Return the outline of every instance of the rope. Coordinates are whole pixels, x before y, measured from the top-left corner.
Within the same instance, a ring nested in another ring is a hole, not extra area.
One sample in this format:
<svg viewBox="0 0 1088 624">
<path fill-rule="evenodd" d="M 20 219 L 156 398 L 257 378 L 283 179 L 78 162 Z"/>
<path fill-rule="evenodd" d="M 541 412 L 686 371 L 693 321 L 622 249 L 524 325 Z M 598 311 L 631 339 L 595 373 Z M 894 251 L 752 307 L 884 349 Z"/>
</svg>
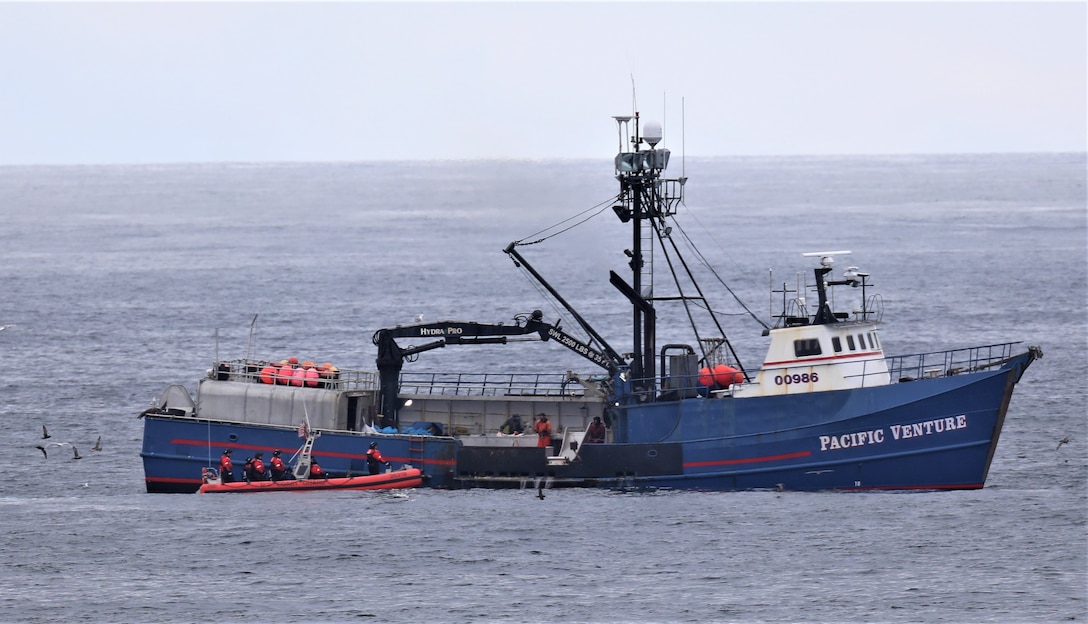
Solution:
<svg viewBox="0 0 1088 624">
<path fill-rule="evenodd" d="M 619 195 L 615 195 L 581 212 L 519 240 L 514 243 L 517 246 L 531 245 L 540 243 L 571 230 L 585 223 L 604 212 L 607 208 L 619 199 Z M 579 221 L 552 234 L 546 235 L 542 234 L 546 232 L 582 216 L 594 210 L 597 210 L 592 214 Z M 535 240 L 527 241 L 525 240 L 535 236 L 542 236 Z"/>
</svg>

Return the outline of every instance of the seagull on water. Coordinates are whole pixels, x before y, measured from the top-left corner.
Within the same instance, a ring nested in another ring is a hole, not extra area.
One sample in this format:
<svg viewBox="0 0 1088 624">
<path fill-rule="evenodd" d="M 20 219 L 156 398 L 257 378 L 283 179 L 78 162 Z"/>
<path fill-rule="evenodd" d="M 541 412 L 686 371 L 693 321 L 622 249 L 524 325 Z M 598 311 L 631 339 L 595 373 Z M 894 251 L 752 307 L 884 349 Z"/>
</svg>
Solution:
<svg viewBox="0 0 1088 624">
<path fill-rule="evenodd" d="M 42 428 L 42 439 L 47 439 L 51 437 L 45 425 L 43 425 Z"/>
<path fill-rule="evenodd" d="M 100 451 L 102 450 L 101 443 L 101 436 L 98 436 L 97 440 L 95 444 L 92 448 L 91 450 L 94 451 Z"/>
<path fill-rule="evenodd" d="M 72 446 L 74 455 L 73 460 L 77 460 L 82 459 L 82 457 L 78 452 L 78 448 L 73 445 Z"/>
</svg>

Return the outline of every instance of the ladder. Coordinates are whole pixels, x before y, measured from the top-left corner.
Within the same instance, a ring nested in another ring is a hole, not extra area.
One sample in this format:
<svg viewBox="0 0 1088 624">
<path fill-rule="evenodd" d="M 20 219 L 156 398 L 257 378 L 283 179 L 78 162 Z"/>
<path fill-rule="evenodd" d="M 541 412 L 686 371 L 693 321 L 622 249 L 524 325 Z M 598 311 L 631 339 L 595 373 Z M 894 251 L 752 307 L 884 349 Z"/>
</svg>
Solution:
<svg viewBox="0 0 1088 624">
<path fill-rule="evenodd" d="M 424 461 L 424 450 L 425 436 L 410 436 L 408 444 L 408 464 L 416 468 L 422 468 Z"/>
<path fill-rule="evenodd" d="M 304 444 L 298 455 L 298 459 L 294 467 L 293 472 L 296 479 L 300 480 L 309 478 L 309 474 L 311 462 L 311 452 L 314 441 L 321 433 L 312 430 L 307 436 Z"/>
</svg>

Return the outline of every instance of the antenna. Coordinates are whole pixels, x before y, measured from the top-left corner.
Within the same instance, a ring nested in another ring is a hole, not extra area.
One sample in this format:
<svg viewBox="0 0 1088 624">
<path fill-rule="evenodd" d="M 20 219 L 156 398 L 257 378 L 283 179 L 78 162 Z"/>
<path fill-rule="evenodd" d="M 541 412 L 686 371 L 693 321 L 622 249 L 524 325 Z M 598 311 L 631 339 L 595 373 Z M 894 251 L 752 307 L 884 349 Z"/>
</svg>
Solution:
<svg viewBox="0 0 1088 624">
<path fill-rule="evenodd" d="M 635 86 L 635 81 L 633 73 L 631 74 L 632 94 L 632 116 L 634 116 L 634 113 L 638 110 Z"/>
<path fill-rule="evenodd" d="M 255 313 L 250 325 L 249 337 L 247 344 L 246 359 L 248 360 L 250 357 L 250 353 L 253 337 L 255 325 L 258 317 L 258 313 Z"/>
</svg>

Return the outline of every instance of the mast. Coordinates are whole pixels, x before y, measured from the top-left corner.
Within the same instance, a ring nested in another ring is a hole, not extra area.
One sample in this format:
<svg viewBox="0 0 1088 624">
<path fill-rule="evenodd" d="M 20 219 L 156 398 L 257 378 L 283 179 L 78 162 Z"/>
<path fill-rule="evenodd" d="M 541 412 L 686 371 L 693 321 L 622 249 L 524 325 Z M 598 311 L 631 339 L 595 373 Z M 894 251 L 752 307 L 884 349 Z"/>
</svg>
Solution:
<svg viewBox="0 0 1088 624">
<path fill-rule="evenodd" d="M 618 203 L 612 208 L 623 223 L 632 223 L 631 249 L 624 250 L 630 261 L 632 283 L 628 285 L 617 275 L 613 274 L 611 282 L 632 302 L 632 355 L 631 370 L 633 378 L 652 383 L 655 376 L 656 332 L 656 315 L 652 302 L 654 296 L 653 269 L 655 227 L 665 229 L 664 218 L 673 214 L 675 203 L 682 199 L 683 180 L 665 180 L 660 175 L 667 166 L 670 150 L 656 147 L 662 138 L 660 123 L 649 121 L 641 128 L 639 112 L 633 116 L 615 116 L 620 131 L 620 152 L 615 159 L 616 176 L 621 188 Z M 628 134 L 632 118 L 634 122 L 634 134 Z"/>
</svg>

